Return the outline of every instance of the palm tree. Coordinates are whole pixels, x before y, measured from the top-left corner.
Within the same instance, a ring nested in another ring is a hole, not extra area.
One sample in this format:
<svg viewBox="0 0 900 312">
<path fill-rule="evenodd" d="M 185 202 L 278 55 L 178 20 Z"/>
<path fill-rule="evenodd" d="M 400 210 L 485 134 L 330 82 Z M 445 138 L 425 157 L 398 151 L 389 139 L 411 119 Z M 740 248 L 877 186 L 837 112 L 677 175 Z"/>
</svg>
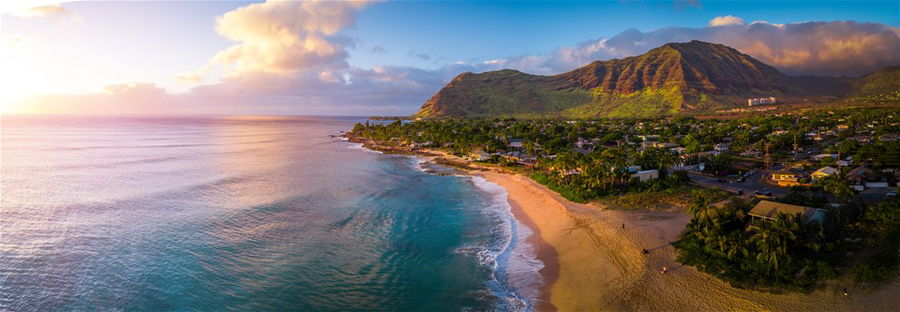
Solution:
<svg viewBox="0 0 900 312">
<path fill-rule="evenodd" d="M 845 201 L 851 197 L 854 193 L 853 189 L 849 187 L 849 182 L 846 176 L 842 173 L 834 175 L 828 176 L 818 181 L 818 183 L 824 191 L 829 193 L 833 195 L 843 201 Z"/>
</svg>

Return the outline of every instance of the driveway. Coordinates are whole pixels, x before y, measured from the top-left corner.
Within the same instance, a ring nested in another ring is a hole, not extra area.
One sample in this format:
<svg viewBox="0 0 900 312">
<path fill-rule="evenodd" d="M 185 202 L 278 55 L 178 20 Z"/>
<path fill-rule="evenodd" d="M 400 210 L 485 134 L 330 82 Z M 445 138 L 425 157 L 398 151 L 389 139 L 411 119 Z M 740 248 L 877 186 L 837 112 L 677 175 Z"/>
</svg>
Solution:
<svg viewBox="0 0 900 312">
<path fill-rule="evenodd" d="M 744 197 L 748 197 L 752 196 L 754 191 L 761 191 L 766 190 L 771 191 L 775 197 L 781 197 L 787 194 L 788 189 L 766 184 L 764 181 L 765 174 L 759 171 L 747 176 L 744 182 L 721 182 L 718 180 L 724 178 L 719 177 L 697 174 L 689 171 L 689 175 L 694 182 L 701 186 L 721 189 L 735 193 L 739 190 L 744 190 Z"/>
</svg>

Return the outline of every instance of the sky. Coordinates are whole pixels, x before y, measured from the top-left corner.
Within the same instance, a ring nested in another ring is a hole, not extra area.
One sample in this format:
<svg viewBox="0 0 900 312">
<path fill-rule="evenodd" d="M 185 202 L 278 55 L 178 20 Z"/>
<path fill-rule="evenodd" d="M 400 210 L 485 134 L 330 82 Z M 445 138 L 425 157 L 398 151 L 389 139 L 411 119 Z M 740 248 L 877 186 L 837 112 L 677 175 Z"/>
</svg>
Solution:
<svg viewBox="0 0 900 312">
<path fill-rule="evenodd" d="M 698 40 L 727 44 L 791 75 L 858 76 L 900 62 L 900 1 L 389 1 L 281 1 L 259 2 L 217 1 L 103 1 L 51 2 L 41 0 L 5 2 L 0 19 L 0 82 L 5 87 L 0 97 L 0 113 L 116 114 L 409 115 L 457 74 L 511 68 L 534 74 L 559 74 L 594 61 L 638 55 L 665 43 Z"/>
</svg>

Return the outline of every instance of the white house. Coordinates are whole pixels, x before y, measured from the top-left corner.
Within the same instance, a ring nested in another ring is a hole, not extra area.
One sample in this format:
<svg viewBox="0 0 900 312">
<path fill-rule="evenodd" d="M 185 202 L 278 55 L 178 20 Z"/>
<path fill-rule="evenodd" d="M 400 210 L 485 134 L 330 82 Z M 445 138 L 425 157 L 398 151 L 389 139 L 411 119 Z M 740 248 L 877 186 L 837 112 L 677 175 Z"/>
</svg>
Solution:
<svg viewBox="0 0 900 312">
<path fill-rule="evenodd" d="M 643 182 L 647 181 L 651 179 L 656 179 L 659 177 L 659 173 L 657 169 L 654 169 L 650 170 L 645 170 L 639 171 L 633 174 L 632 176 L 636 178 L 641 182 Z"/>
</svg>

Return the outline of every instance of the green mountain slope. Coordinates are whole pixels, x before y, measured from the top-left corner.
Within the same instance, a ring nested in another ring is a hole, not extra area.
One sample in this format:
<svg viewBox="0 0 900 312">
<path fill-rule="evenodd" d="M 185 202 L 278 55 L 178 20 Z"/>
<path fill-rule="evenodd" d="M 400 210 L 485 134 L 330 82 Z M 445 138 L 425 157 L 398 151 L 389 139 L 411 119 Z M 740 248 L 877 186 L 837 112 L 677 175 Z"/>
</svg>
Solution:
<svg viewBox="0 0 900 312">
<path fill-rule="evenodd" d="M 746 98 L 771 96 L 785 98 L 825 95 L 825 91 L 844 94 L 863 85 L 875 85 L 890 80 L 879 75 L 871 78 L 868 84 L 854 83 L 854 79 L 808 78 L 804 79 L 788 77 L 774 68 L 724 45 L 697 41 L 684 43 L 669 43 L 638 56 L 595 62 L 569 72 L 552 76 L 532 75 L 513 70 L 502 70 L 477 74 L 465 73 L 458 76 L 426 102 L 415 116 L 420 117 L 485 117 L 504 116 L 527 117 L 655 117 L 707 109 L 746 106 Z"/>
<path fill-rule="evenodd" d="M 847 101 L 859 103 L 880 104 L 895 104 L 900 103 L 900 65 L 883 68 L 876 72 L 860 78 L 852 82 L 853 87 L 851 92 L 848 95 Z"/>
</svg>

